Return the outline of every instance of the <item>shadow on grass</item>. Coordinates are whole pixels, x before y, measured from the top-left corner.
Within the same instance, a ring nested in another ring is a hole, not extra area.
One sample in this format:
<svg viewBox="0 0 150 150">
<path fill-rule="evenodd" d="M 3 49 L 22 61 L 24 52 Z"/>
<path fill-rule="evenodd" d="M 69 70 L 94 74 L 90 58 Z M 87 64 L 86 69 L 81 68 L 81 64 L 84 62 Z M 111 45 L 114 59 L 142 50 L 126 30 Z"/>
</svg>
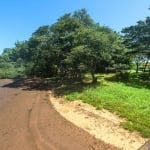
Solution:
<svg viewBox="0 0 150 150">
<path fill-rule="evenodd" d="M 94 83 L 89 83 L 79 82 L 73 81 L 75 82 L 68 83 L 70 82 L 64 83 L 60 86 L 56 88 L 54 88 L 54 92 L 57 96 L 61 96 L 66 95 L 71 93 L 76 92 L 80 93 L 88 87 L 89 88 L 95 88 L 100 85 L 100 82 Z"/>
<path fill-rule="evenodd" d="M 138 73 L 140 74 L 134 73 L 130 74 L 126 74 L 122 75 L 118 74 L 114 74 L 114 75 L 109 77 L 105 77 L 105 80 L 115 82 L 121 82 L 125 84 L 127 86 L 138 88 L 143 88 L 150 89 L 150 74 L 146 73 L 142 74 L 144 73 Z"/>
</svg>

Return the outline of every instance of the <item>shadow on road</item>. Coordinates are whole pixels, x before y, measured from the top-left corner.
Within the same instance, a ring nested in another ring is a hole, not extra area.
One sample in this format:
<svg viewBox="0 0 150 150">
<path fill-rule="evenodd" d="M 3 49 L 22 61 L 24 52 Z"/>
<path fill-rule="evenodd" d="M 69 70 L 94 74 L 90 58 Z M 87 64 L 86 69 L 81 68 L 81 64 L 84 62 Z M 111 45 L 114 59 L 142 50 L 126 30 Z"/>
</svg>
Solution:
<svg viewBox="0 0 150 150">
<path fill-rule="evenodd" d="M 2 86 L 2 87 L 13 88 L 19 88 L 24 86 L 24 80 L 20 79 L 15 79 L 13 80 L 11 81 L 13 82 L 10 82 Z"/>
<path fill-rule="evenodd" d="M 10 82 L 2 86 L 2 87 L 6 88 L 4 87 L 11 88 L 22 88 L 22 90 L 48 90 L 52 88 L 47 82 L 41 79 L 13 79 L 12 82 Z"/>
<path fill-rule="evenodd" d="M 32 90 L 40 91 L 44 91 L 53 90 L 54 94 L 57 96 L 61 96 L 65 95 L 69 93 L 76 92 L 82 92 L 86 87 L 90 87 L 95 88 L 102 83 L 84 83 L 80 81 L 62 81 L 59 79 L 54 78 L 42 79 L 37 78 L 33 78 L 31 79 L 13 79 L 12 82 L 7 83 L 3 85 L 4 89 L 5 87 L 10 88 L 21 88 L 23 90 L 34 91 Z"/>
</svg>

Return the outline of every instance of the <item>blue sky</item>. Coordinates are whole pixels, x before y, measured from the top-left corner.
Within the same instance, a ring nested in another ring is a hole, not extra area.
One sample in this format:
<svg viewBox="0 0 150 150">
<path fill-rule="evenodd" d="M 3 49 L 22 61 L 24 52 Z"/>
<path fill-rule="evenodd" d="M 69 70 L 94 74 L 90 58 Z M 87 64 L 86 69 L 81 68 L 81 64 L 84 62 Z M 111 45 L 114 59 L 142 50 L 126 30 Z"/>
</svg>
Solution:
<svg viewBox="0 0 150 150">
<path fill-rule="evenodd" d="M 133 25 L 139 20 L 144 20 L 148 16 L 150 16 L 150 10 L 147 9 L 150 5 L 150 0 L 1 0 L 0 3 L 0 54 L 4 48 L 10 48 L 14 47 L 14 43 L 18 40 L 20 41 L 24 40 L 28 40 L 31 35 L 39 26 L 46 25 L 50 25 L 56 22 L 58 18 L 66 13 L 75 11 L 82 8 L 86 8 L 88 12 L 95 22 L 99 22 L 101 25 L 105 25 L 110 27 L 116 31 L 121 31 L 121 29 L 128 26 Z"/>
</svg>

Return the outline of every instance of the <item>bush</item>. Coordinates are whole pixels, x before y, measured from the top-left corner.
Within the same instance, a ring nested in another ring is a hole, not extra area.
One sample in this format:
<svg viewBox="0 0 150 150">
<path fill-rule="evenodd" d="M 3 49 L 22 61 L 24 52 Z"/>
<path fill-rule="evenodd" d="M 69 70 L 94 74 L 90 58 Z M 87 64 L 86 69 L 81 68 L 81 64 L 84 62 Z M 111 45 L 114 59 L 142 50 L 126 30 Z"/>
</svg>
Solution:
<svg viewBox="0 0 150 150">
<path fill-rule="evenodd" d="M 10 68 L 6 68 L 8 69 L 2 68 L 0 68 L 0 77 L 1 79 L 12 78 L 18 78 L 26 76 L 25 75 L 25 68 L 23 67 L 16 68 L 12 67 Z"/>
<path fill-rule="evenodd" d="M 116 75 L 119 80 L 124 81 L 129 81 L 130 73 L 128 72 L 118 72 L 120 73 L 116 73 L 118 74 Z"/>
</svg>

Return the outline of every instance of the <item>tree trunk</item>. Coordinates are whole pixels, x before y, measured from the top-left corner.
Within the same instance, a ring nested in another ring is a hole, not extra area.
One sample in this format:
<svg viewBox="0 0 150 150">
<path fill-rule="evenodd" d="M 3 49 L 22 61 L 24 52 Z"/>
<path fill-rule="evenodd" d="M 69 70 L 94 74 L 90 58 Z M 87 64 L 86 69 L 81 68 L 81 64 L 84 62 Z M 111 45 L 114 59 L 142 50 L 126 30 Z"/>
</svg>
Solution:
<svg viewBox="0 0 150 150">
<path fill-rule="evenodd" d="M 148 59 L 145 64 L 144 67 L 144 68 L 143 72 L 146 72 L 147 64 L 148 66 L 149 59 Z"/>
<path fill-rule="evenodd" d="M 92 82 L 92 83 L 96 83 L 97 82 L 97 78 L 95 76 L 94 70 L 91 70 Z"/>
<path fill-rule="evenodd" d="M 138 73 L 139 69 L 139 63 L 136 63 L 136 73 Z"/>
</svg>

